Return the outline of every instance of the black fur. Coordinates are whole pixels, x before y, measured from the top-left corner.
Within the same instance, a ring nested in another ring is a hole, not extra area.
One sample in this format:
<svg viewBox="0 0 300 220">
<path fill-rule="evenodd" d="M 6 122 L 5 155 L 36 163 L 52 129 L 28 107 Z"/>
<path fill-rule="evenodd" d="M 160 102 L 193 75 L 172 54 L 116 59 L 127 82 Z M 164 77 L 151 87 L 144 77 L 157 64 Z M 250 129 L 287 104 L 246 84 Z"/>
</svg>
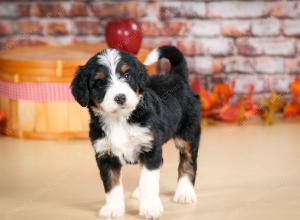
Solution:
<svg viewBox="0 0 300 220">
<path fill-rule="evenodd" d="M 88 68 L 84 67 L 79 67 L 73 80 L 71 87 L 72 93 L 77 102 L 83 107 L 86 107 L 89 103 L 89 94 L 88 83 L 87 85 L 89 78 Z"/>
<path fill-rule="evenodd" d="M 121 168 L 122 167 L 121 163 L 117 157 L 112 155 L 105 155 L 100 157 L 97 153 L 96 155 L 96 159 L 98 167 L 100 171 L 100 175 L 103 182 L 105 192 L 109 192 L 114 186 L 112 182 L 112 175 L 114 175 L 115 180 L 114 180 L 115 182 L 117 178 L 119 181 L 119 179 Z"/>
</svg>

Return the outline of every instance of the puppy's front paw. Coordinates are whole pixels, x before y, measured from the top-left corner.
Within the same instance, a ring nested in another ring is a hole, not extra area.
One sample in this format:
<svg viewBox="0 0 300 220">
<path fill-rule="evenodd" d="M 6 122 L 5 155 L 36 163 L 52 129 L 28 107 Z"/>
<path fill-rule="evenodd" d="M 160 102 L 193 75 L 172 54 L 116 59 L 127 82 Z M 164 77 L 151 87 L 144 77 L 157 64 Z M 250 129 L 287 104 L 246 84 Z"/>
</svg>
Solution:
<svg viewBox="0 0 300 220">
<path fill-rule="evenodd" d="M 162 215 L 163 211 L 163 206 L 161 201 L 159 197 L 150 197 L 148 198 L 142 198 L 140 199 L 140 203 L 139 214 L 145 217 L 145 218 L 149 218 L 152 219 L 157 218 Z"/>
<path fill-rule="evenodd" d="M 125 205 L 120 203 L 121 204 L 114 203 L 116 204 L 105 204 L 99 211 L 99 216 L 105 218 L 118 218 L 124 215 L 125 211 Z"/>
<path fill-rule="evenodd" d="M 193 203 L 197 202 L 197 197 L 193 186 L 189 179 L 185 177 L 184 177 L 179 180 L 178 184 L 173 200 L 178 203 Z"/>
</svg>

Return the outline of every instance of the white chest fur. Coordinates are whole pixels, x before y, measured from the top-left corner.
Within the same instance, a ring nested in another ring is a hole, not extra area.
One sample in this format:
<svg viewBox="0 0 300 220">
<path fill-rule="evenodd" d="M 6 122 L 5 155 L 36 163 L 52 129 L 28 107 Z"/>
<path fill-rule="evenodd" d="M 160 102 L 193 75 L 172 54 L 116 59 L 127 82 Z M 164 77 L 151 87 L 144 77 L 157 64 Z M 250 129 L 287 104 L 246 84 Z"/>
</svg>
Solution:
<svg viewBox="0 0 300 220">
<path fill-rule="evenodd" d="M 151 132 L 148 128 L 139 126 L 134 124 L 129 124 L 125 118 L 121 117 L 117 117 L 115 118 L 108 118 L 103 121 L 104 122 L 103 129 L 106 135 L 104 138 L 96 140 L 93 145 L 97 153 L 103 154 L 108 152 L 113 154 L 119 157 L 122 162 L 135 162 L 139 153 L 142 151 L 149 151 L 153 145 L 151 143 L 153 139 Z"/>
</svg>

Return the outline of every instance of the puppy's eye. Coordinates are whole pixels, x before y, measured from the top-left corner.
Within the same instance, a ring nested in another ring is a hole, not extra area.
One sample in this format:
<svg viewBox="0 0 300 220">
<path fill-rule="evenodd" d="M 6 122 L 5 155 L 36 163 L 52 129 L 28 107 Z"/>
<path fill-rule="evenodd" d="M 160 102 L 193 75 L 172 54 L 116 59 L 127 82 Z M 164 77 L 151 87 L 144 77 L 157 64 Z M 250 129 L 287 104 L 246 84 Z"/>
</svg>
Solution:
<svg viewBox="0 0 300 220">
<path fill-rule="evenodd" d="M 127 80 L 131 79 L 130 78 L 130 77 L 129 73 L 125 73 L 123 77 Z"/>
</svg>

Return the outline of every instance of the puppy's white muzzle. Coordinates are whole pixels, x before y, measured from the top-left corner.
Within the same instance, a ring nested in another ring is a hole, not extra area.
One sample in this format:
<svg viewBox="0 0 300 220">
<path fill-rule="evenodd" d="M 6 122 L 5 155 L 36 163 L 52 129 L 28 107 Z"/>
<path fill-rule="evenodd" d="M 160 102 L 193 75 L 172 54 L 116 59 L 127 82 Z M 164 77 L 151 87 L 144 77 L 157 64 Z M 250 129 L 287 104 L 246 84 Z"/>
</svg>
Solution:
<svg viewBox="0 0 300 220">
<path fill-rule="evenodd" d="M 123 81 L 119 80 L 113 80 L 112 82 L 106 91 L 106 93 L 102 102 L 100 106 L 104 111 L 105 113 L 117 115 L 126 115 L 133 111 L 136 107 L 139 102 L 140 99 L 140 95 L 136 94 L 136 93 L 129 85 L 129 84 Z"/>
</svg>

